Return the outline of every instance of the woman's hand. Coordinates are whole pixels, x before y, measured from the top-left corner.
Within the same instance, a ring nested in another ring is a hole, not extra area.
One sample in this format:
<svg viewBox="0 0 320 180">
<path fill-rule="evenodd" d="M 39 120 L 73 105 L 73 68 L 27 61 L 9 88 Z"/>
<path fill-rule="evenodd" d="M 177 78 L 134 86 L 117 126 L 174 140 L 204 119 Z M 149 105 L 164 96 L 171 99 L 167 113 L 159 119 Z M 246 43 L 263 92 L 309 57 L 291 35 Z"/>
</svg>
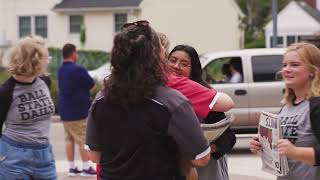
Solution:
<svg viewBox="0 0 320 180">
<path fill-rule="evenodd" d="M 280 155 L 284 155 L 292 159 L 296 159 L 295 156 L 297 155 L 295 155 L 297 151 L 297 147 L 290 142 L 289 140 L 285 139 L 280 139 L 277 144 L 278 146 L 278 150 Z"/>
<path fill-rule="evenodd" d="M 298 147 L 291 143 L 289 140 L 285 139 L 280 139 L 277 144 L 278 146 L 278 150 L 280 155 L 284 155 L 291 159 L 297 160 L 307 164 L 311 166 L 314 166 L 316 163 L 316 156 L 315 149 L 312 147 Z"/>
<path fill-rule="evenodd" d="M 211 149 L 211 153 L 214 153 L 218 151 L 218 147 L 214 144 L 212 144 L 214 143 L 210 144 Z"/>
<path fill-rule="evenodd" d="M 252 137 L 252 140 L 250 142 L 250 150 L 253 154 L 257 154 L 260 150 L 261 152 L 262 146 L 260 142 L 259 143 L 258 137 Z"/>
</svg>

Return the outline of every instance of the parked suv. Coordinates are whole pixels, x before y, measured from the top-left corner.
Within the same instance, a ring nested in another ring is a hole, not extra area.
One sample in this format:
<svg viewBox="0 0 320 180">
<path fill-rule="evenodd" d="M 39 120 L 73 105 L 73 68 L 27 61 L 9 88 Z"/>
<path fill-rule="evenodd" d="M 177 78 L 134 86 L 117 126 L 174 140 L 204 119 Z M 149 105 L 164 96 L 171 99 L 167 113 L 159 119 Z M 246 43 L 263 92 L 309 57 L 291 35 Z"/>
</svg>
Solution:
<svg viewBox="0 0 320 180">
<path fill-rule="evenodd" d="M 260 113 L 262 110 L 274 113 L 279 112 L 281 106 L 280 102 L 282 98 L 284 90 L 284 83 L 277 77 L 282 65 L 282 60 L 285 49 L 247 49 L 245 50 L 211 53 L 203 55 L 201 59 L 201 63 L 203 68 L 203 78 L 214 88 L 227 94 L 232 97 L 236 105 L 230 112 L 234 114 L 236 119 L 232 127 L 237 133 L 251 133 L 256 132 Z M 230 81 L 232 74 L 230 68 L 233 72 L 237 71 L 237 77 Z"/>
</svg>

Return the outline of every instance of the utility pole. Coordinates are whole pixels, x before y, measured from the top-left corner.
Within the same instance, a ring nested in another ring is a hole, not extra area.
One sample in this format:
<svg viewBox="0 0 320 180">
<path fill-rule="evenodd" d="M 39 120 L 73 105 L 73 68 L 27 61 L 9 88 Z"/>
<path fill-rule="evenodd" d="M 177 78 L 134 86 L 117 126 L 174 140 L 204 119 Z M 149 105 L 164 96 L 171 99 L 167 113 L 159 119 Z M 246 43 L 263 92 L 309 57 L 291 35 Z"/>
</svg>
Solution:
<svg viewBox="0 0 320 180">
<path fill-rule="evenodd" d="M 272 0 L 272 15 L 273 29 L 272 42 L 272 46 L 273 48 L 277 47 L 278 42 L 277 41 L 277 18 L 278 4 L 278 0 Z"/>
</svg>

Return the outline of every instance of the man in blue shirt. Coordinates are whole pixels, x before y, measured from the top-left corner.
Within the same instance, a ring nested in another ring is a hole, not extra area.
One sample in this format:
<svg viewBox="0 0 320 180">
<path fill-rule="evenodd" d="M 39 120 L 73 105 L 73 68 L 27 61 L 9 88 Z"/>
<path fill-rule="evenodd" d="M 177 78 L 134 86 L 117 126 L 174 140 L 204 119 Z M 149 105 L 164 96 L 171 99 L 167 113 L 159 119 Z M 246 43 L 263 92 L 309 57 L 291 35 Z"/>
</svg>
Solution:
<svg viewBox="0 0 320 180">
<path fill-rule="evenodd" d="M 95 82 L 90 76 L 85 68 L 77 64 L 78 54 L 75 45 L 71 44 L 65 44 L 63 48 L 63 63 L 58 72 L 59 92 L 59 113 L 63 122 L 65 133 L 65 138 L 66 150 L 67 158 L 69 162 L 69 169 L 68 176 L 74 176 L 80 174 L 83 176 L 95 176 L 96 174 L 95 170 L 90 166 L 89 159 L 87 152 L 84 148 L 85 137 L 87 122 L 88 111 L 90 107 L 91 103 L 90 98 L 90 89 L 94 87 Z M 75 144 L 79 144 L 79 150 L 81 158 L 83 162 L 83 166 L 82 171 L 78 170 L 74 163 L 74 154 Z"/>
</svg>

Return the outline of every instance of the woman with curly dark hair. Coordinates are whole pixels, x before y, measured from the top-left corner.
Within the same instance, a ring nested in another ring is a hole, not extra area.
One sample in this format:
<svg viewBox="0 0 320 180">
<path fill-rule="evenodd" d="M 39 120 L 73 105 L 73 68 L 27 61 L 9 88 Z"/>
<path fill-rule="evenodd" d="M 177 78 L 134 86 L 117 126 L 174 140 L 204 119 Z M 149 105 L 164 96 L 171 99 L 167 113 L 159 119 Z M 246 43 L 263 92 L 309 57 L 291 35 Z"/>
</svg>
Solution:
<svg viewBox="0 0 320 180">
<path fill-rule="evenodd" d="M 129 26 L 127 29 L 115 36 L 111 59 L 112 72 L 109 78 L 105 82 L 105 86 L 106 98 L 111 102 L 125 106 L 132 104 L 139 104 L 143 102 L 146 96 L 153 97 L 156 89 L 159 85 L 165 84 L 165 79 L 162 68 L 163 66 L 159 52 L 161 47 L 160 46 L 158 37 L 149 26 L 145 26 Z"/>
<path fill-rule="evenodd" d="M 101 165 L 100 180 L 129 179 L 156 179 L 162 180 L 183 179 L 176 156 L 179 153 L 183 159 L 191 160 L 194 165 L 203 166 L 208 163 L 210 156 L 210 148 L 202 133 L 198 120 L 188 100 L 178 92 L 165 86 L 167 76 L 163 75 L 164 65 L 164 51 L 155 32 L 146 20 L 132 23 L 126 24 L 121 31 L 114 37 L 114 45 L 111 56 L 112 74 L 104 83 L 104 90 L 93 103 L 89 117 L 86 143 L 90 150 L 91 159 Z"/>
</svg>

